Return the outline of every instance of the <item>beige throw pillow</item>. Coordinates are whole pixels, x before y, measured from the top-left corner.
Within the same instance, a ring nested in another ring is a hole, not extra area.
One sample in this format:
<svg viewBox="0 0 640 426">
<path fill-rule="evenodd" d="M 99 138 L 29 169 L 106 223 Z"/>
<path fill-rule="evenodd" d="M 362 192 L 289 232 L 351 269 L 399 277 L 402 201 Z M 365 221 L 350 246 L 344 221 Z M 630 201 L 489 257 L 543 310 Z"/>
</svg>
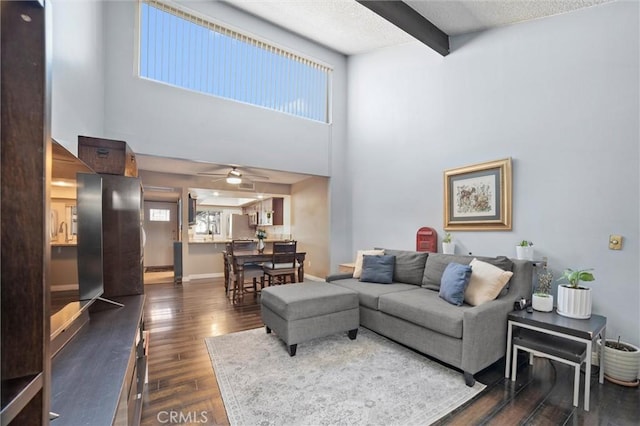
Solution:
<svg viewBox="0 0 640 426">
<path fill-rule="evenodd" d="M 354 270 L 353 274 L 353 278 L 360 278 L 362 272 L 363 262 L 363 255 L 384 255 L 384 250 L 358 250 L 357 252 Z"/>
<path fill-rule="evenodd" d="M 480 261 L 474 258 L 470 263 L 472 271 L 468 286 L 465 291 L 464 299 L 466 303 L 473 306 L 477 306 L 495 299 L 500 293 L 502 289 L 507 283 L 513 274 L 511 271 L 505 271 L 497 267 L 486 262 Z"/>
</svg>

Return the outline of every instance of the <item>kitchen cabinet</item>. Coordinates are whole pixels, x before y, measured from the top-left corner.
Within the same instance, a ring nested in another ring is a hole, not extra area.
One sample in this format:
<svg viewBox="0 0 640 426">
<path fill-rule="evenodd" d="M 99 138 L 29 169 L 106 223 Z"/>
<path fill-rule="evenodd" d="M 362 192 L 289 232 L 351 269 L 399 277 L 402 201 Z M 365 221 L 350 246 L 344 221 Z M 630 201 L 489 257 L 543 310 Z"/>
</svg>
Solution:
<svg viewBox="0 0 640 426">
<path fill-rule="evenodd" d="M 197 199 L 191 197 L 191 194 L 188 194 L 188 225 L 195 225 L 196 223 L 197 203 Z"/>
<path fill-rule="evenodd" d="M 284 198 L 272 198 L 272 225 L 284 225 Z"/>
<path fill-rule="evenodd" d="M 275 197 L 264 200 L 260 203 L 259 221 L 259 225 L 264 226 L 278 226 L 284 224 L 284 199 L 281 197 Z"/>
</svg>

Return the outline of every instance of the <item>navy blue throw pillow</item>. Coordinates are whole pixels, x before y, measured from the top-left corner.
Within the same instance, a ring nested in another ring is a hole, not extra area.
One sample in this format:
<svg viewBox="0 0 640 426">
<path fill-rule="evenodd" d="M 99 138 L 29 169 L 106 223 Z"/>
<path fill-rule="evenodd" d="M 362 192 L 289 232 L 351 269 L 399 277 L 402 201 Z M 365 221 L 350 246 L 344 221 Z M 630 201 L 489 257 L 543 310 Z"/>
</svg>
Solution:
<svg viewBox="0 0 640 426">
<path fill-rule="evenodd" d="M 442 276 L 439 293 L 439 297 L 456 306 L 462 306 L 464 299 L 464 293 L 470 279 L 472 268 L 468 265 L 451 262 L 447 266 Z"/>
<path fill-rule="evenodd" d="M 363 255 L 363 269 L 360 277 L 360 281 L 385 284 L 393 283 L 393 277 L 395 261 L 395 256 L 389 255 Z"/>
</svg>

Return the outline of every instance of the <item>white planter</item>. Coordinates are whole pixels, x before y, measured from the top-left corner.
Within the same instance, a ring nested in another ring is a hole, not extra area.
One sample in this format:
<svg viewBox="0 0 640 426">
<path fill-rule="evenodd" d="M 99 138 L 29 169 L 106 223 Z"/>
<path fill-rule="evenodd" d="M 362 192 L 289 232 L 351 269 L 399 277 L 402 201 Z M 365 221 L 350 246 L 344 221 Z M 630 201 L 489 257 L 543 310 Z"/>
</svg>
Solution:
<svg viewBox="0 0 640 426">
<path fill-rule="evenodd" d="M 450 243 L 443 242 L 442 245 L 442 253 L 447 254 L 454 254 L 455 252 L 455 243 L 453 242 L 448 242 Z"/>
<path fill-rule="evenodd" d="M 529 246 L 516 246 L 516 255 L 517 259 L 524 260 L 531 260 L 531 262 L 534 258 L 534 251 L 533 247 Z"/>
<path fill-rule="evenodd" d="M 566 317 L 580 319 L 587 319 L 591 317 L 592 300 L 591 289 L 583 287 L 574 288 L 564 285 L 558 286 L 557 303 L 557 313 Z"/>
<path fill-rule="evenodd" d="M 532 299 L 532 309 L 543 312 L 551 312 L 553 309 L 553 300 L 554 300 L 552 295 L 547 295 L 543 296 L 535 294 L 533 294 Z"/>
<path fill-rule="evenodd" d="M 638 380 L 640 368 L 640 348 L 625 342 L 620 342 L 627 346 L 636 349 L 632 352 L 628 352 L 612 348 L 605 345 L 604 358 L 604 362 L 600 364 L 604 366 L 604 373 L 607 378 L 622 382 L 632 383 Z M 614 342 L 614 340 L 607 340 L 607 342 Z M 598 341 L 598 345 L 601 345 L 601 341 Z"/>
</svg>

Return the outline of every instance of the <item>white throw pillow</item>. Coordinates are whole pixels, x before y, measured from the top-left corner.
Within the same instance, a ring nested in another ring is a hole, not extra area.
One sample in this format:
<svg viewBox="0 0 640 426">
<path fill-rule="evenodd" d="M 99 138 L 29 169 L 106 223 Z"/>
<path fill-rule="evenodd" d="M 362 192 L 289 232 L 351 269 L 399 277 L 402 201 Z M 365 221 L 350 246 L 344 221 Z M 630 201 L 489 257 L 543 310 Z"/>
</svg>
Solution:
<svg viewBox="0 0 640 426">
<path fill-rule="evenodd" d="M 513 274 L 511 271 L 505 271 L 498 267 L 474 258 L 470 263 L 472 271 L 468 286 L 465 291 L 464 299 L 466 303 L 473 306 L 477 306 L 495 299 L 500 293 L 502 289 L 507 283 Z"/>
<path fill-rule="evenodd" d="M 358 250 L 357 252 L 354 270 L 353 274 L 353 278 L 360 278 L 362 272 L 363 264 L 363 255 L 384 255 L 384 250 Z"/>
</svg>

